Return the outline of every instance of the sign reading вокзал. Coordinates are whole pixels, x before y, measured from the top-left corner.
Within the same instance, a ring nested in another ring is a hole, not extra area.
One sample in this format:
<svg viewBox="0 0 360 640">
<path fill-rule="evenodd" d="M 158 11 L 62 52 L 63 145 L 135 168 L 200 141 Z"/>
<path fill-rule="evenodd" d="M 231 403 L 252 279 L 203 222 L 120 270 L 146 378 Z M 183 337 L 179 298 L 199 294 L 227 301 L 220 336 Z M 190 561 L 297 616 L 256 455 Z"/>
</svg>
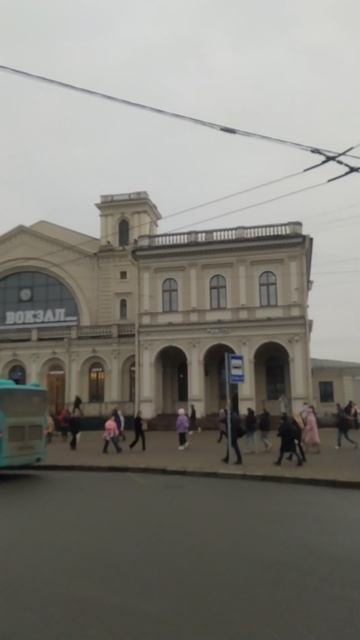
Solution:
<svg viewBox="0 0 360 640">
<path fill-rule="evenodd" d="M 77 323 L 77 317 L 73 316 L 66 316 L 66 308 L 55 308 L 53 309 L 47 309 L 6 311 L 5 316 L 5 326 L 22 325 L 46 324 L 63 323 Z"/>
</svg>

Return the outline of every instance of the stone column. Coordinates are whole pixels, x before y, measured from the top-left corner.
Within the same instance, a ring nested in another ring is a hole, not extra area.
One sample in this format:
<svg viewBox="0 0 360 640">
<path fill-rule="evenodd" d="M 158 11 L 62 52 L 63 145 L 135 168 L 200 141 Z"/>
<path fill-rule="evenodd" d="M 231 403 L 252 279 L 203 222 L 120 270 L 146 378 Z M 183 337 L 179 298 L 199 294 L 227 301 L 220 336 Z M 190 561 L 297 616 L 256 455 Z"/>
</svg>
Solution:
<svg viewBox="0 0 360 640">
<path fill-rule="evenodd" d="M 78 356 L 75 352 L 70 355 L 70 366 L 69 366 L 66 378 L 65 399 L 66 403 L 71 403 L 77 394 L 81 396 L 80 389 L 80 371 L 78 365 Z"/>
<path fill-rule="evenodd" d="M 38 355 L 36 354 L 32 354 L 30 360 L 29 380 L 27 381 L 30 383 L 44 383 L 44 381 L 40 380 L 40 372 L 38 369 Z"/>
<path fill-rule="evenodd" d="M 117 351 L 112 353 L 111 364 L 111 370 L 109 371 L 110 377 L 110 395 L 108 389 L 108 385 L 105 384 L 105 402 L 111 400 L 115 405 L 119 400 L 120 396 L 119 385 L 119 354 Z"/>
<path fill-rule="evenodd" d="M 307 378 L 306 351 L 304 340 L 299 336 L 294 336 L 289 339 L 290 351 L 289 363 L 290 377 L 291 399 L 292 410 L 299 411 L 302 407 L 304 402 L 308 401 L 308 386 L 309 386 Z"/>
<path fill-rule="evenodd" d="M 240 344 L 239 354 L 244 356 L 244 374 L 245 382 L 238 385 L 239 412 L 244 415 L 249 406 L 255 408 L 255 373 L 254 368 L 255 364 L 254 360 L 250 355 L 250 346 L 247 340 L 243 340 Z"/>
<path fill-rule="evenodd" d="M 155 413 L 155 404 L 154 400 L 155 394 L 155 364 L 150 357 L 150 348 L 148 344 L 142 344 L 140 347 L 140 355 L 139 359 L 140 369 L 138 378 L 140 383 L 139 398 L 140 409 L 142 412 L 144 418 L 147 419 L 154 417 Z"/>
<path fill-rule="evenodd" d="M 201 361 L 199 352 L 200 348 L 198 343 L 193 342 L 188 345 L 188 347 L 190 358 L 187 364 L 188 368 L 188 405 L 194 404 L 196 411 L 198 417 L 203 416 L 205 412 L 204 383 L 204 371 L 203 364 Z"/>
</svg>

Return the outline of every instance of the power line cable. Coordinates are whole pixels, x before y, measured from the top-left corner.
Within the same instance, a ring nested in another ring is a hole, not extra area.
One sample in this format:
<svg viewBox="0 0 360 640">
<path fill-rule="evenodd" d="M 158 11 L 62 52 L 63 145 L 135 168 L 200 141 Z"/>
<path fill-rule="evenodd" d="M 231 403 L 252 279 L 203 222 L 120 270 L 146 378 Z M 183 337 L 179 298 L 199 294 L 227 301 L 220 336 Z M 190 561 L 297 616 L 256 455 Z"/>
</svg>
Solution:
<svg viewBox="0 0 360 640">
<path fill-rule="evenodd" d="M 230 198 L 254 191 L 286 180 L 304 173 L 304 171 L 308 171 L 311 167 L 309 167 L 304 170 L 288 174 L 279 178 L 276 178 L 266 182 L 246 188 L 237 192 L 227 195 L 189 207 L 189 208 L 176 211 L 162 218 L 161 221 L 165 221 L 172 218 L 204 207 L 216 203 L 226 200 Z M 90 243 L 97 240 L 96 238 L 90 238 L 71 246 L 79 248 L 84 247 Z M 137 224 L 130 224 L 129 227 L 130 232 L 135 231 L 143 226 L 142 222 Z M 62 252 L 66 249 L 60 249 L 43 255 L 43 258 L 52 256 Z M 115 232 L 108 235 L 108 239 L 117 239 L 118 235 L 118 231 Z M 82 256 L 85 258 L 88 256 Z"/>
<path fill-rule="evenodd" d="M 192 227 L 197 224 L 202 224 L 208 222 L 231 215 L 232 214 L 239 213 L 264 205 L 301 193 L 319 188 L 319 187 L 324 186 L 328 183 L 328 180 L 319 183 L 288 192 L 284 194 L 267 199 L 260 202 L 254 203 L 219 214 L 209 217 L 200 221 L 193 222 L 171 230 L 166 233 L 172 233 L 180 231 L 186 228 Z"/>
<path fill-rule="evenodd" d="M 302 150 L 323 155 L 329 154 L 337 158 L 345 154 L 339 152 L 312 145 L 305 144 L 273 136 L 270 136 L 222 124 L 216 123 L 203 119 L 190 116 L 169 110 L 145 104 L 87 88 L 67 82 L 62 81 L 49 77 L 4 65 L 0 65 L 0 71 L 6 72 L 66 89 L 115 102 L 127 106 L 188 122 L 213 129 L 224 133 L 233 134 L 269 142 L 288 146 Z M 349 154 L 346 153 L 347 157 L 352 158 L 360 159 L 360 156 Z M 328 162 L 336 158 L 329 158 Z"/>
</svg>

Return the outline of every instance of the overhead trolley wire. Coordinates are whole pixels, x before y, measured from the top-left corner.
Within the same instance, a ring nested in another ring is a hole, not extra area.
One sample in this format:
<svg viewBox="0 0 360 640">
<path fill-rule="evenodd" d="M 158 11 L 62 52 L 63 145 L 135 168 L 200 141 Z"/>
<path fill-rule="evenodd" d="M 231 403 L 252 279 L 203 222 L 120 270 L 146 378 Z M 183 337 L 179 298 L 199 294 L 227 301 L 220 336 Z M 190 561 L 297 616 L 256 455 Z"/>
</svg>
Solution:
<svg viewBox="0 0 360 640">
<path fill-rule="evenodd" d="M 114 102 L 130 107 L 139 109 L 184 121 L 197 125 L 213 129 L 223 133 L 238 135 L 242 136 L 291 147 L 310 152 L 328 155 L 329 154 L 338 157 L 345 154 L 316 146 L 309 145 L 278 137 L 267 135 L 230 126 L 191 116 L 174 111 L 142 103 L 84 87 L 39 74 L 34 73 L 17 68 L 5 65 L 0 65 L 0 71 L 6 72 L 33 80 L 53 85 L 58 87 Z M 360 156 L 358 156 L 346 153 L 347 157 L 352 158 L 360 159 Z"/>
</svg>

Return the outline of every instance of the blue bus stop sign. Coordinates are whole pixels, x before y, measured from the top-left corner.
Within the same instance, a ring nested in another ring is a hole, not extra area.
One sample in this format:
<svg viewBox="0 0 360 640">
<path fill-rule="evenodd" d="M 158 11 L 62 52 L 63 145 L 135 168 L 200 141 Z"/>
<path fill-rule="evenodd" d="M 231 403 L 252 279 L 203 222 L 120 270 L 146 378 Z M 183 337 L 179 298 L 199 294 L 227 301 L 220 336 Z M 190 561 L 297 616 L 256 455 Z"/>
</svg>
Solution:
<svg viewBox="0 0 360 640">
<path fill-rule="evenodd" d="M 245 379 L 244 372 L 244 359 L 242 355 L 230 354 L 230 383 L 234 383 L 236 384 L 240 383 L 244 383 Z"/>
</svg>

